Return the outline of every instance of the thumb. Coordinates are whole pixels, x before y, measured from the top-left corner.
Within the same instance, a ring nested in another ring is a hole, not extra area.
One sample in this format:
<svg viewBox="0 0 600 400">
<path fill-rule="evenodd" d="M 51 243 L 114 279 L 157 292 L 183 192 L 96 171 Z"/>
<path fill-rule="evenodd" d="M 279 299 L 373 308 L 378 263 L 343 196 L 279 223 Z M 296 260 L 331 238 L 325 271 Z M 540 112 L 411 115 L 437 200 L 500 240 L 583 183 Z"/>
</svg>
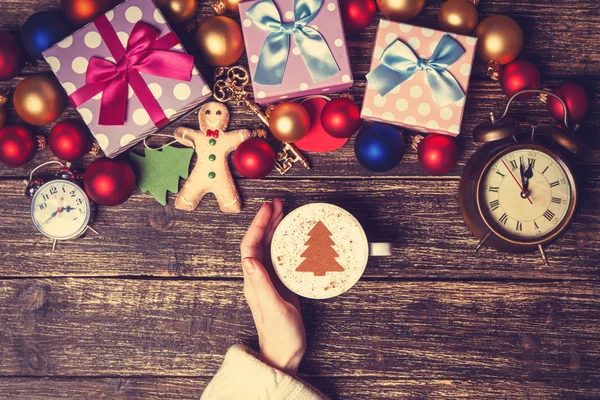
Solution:
<svg viewBox="0 0 600 400">
<path fill-rule="evenodd" d="M 262 264 L 254 258 L 249 257 L 242 260 L 242 265 L 246 273 L 244 278 L 249 280 L 250 285 L 254 292 L 258 303 L 263 312 L 276 308 L 283 302 L 283 300 L 273 285 L 268 273 Z"/>
</svg>

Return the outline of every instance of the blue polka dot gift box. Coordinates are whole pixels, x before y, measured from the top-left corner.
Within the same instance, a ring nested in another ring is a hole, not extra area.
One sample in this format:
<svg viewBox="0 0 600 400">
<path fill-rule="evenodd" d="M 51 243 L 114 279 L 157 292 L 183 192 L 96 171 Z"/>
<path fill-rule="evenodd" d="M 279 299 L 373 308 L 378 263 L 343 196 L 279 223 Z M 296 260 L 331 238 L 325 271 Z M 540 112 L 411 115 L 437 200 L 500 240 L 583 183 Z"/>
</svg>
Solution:
<svg viewBox="0 0 600 400">
<path fill-rule="evenodd" d="M 199 106 L 211 96 L 211 90 L 194 65 L 193 56 L 188 54 L 160 11 L 152 0 L 127 0 L 43 52 L 43 56 L 57 77 L 69 98 L 94 136 L 106 156 L 114 157 L 130 148 L 147 136 L 158 131 Z"/>
<path fill-rule="evenodd" d="M 379 24 L 374 46 L 370 72 L 366 75 L 367 83 L 361 113 L 362 119 L 396 125 L 420 132 L 435 133 L 457 136 L 460 130 L 476 46 L 477 38 L 460 35 L 382 19 Z"/>
</svg>

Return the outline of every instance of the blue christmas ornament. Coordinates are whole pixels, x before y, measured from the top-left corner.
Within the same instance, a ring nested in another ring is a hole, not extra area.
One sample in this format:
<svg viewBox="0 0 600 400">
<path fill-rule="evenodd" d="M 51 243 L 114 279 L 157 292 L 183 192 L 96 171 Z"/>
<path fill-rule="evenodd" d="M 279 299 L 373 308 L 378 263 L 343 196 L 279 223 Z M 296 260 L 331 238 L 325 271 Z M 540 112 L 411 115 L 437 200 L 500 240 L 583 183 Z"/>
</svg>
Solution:
<svg viewBox="0 0 600 400">
<path fill-rule="evenodd" d="M 362 128 L 356 136 L 354 150 L 359 163 L 364 167 L 372 171 L 381 172 L 388 170 L 396 166 L 403 157 L 405 149 L 405 144 L 401 132 L 397 129 L 389 125 L 381 123 L 370 123 Z"/>
<path fill-rule="evenodd" d="M 33 57 L 37 59 L 43 59 L 42 52 L 72 33 L 72 29 L 63 15 L 60 11 L 43 11 L 31 15 L 25 22 L 22 28 L 22 38 L 23 44 L 27 52 Z"/>
</svg>

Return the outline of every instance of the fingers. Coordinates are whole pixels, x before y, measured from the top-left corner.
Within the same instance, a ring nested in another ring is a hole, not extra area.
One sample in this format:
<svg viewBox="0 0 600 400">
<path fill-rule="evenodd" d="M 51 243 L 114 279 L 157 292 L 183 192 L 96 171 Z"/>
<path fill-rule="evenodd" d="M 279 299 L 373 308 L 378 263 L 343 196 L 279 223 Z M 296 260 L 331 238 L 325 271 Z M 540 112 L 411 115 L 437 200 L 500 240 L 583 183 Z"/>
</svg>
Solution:
<svg viewBox="0 0 600 400">
<path fill-rule="evenodd" d="M 243 239 L 240 246 L 241 254 L 242 259 L 250 257 L 257 259 L 262 259 L 262 248 L 265 231 L 271 218 L 273 207 L 271 203 L 267 202 L 262 205 L 262 206 L 254 218 Z"/>
<path fill-rule="evenodd" d="M 266 248 L 270 248 L 270 245 L 275 231 L 277 227 L 281 221 L 283 217 L 283 203 L 279 198 L 274 199 L 272 204 L 273 208 L 272 214 L 268 225 L 266 229 L 265 238 L 264 242 Z"/>
<path fill-rule="evenodd" d="M 262 313 L 268 312 L 276 309 L 282 306 L 284 301 L 283 300 L 273 285 L 266 270 L 260 262 L 253 258 L 244 258 L 242 261 L 242 265 L 245 271 L 245 277 L 249 282 L 256 299 L 256 302 Z"/>
</svg>

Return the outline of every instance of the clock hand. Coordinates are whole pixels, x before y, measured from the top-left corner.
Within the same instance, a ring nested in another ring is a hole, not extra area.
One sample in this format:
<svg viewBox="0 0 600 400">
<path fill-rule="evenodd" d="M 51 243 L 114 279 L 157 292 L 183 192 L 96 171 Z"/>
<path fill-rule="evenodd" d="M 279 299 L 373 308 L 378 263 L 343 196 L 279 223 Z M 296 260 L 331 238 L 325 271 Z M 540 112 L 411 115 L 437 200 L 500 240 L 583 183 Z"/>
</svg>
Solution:
<svg viewBox="0 0 600 400">
<path fill-rule="evenodd" d="M 525 195 L 525 198 L 531 203 L 529 204 L 533 204 L 533 203 L 529 196 L 529 193 L 525 192 L 521 184 L 511 170 L 507 165 L 505 161 L 502 158 L 502 162 L 517 184 L 521 190 L 521 196 Z"/>
<path fill-rule="evenodd" d="M 525 192 L 529 193 L 528 186 L 530 178 L 532 178 L 533 174 L 533 164 L 530 160 L 527 167 L 527 168 L 523 173 L 523 182 L 524 180 L 523 188 Z"/>
<path fill-rule="evenodd" d="M 519 164 L 521 180 L 521 185 L 522 183 L 523 190 L 526 190 L 527 184 L 527 179 L 525 175 L 525 170 L 523 166 L 523 160 L 521 156 L 519 159 Z"/>
<path fill-rule="evenodd" d="M 44 225 L 57 215 L 59 213 L 58 209 L 57 211 L 54 211 L 48 219 L 41 224 Z"/>
</svg>

